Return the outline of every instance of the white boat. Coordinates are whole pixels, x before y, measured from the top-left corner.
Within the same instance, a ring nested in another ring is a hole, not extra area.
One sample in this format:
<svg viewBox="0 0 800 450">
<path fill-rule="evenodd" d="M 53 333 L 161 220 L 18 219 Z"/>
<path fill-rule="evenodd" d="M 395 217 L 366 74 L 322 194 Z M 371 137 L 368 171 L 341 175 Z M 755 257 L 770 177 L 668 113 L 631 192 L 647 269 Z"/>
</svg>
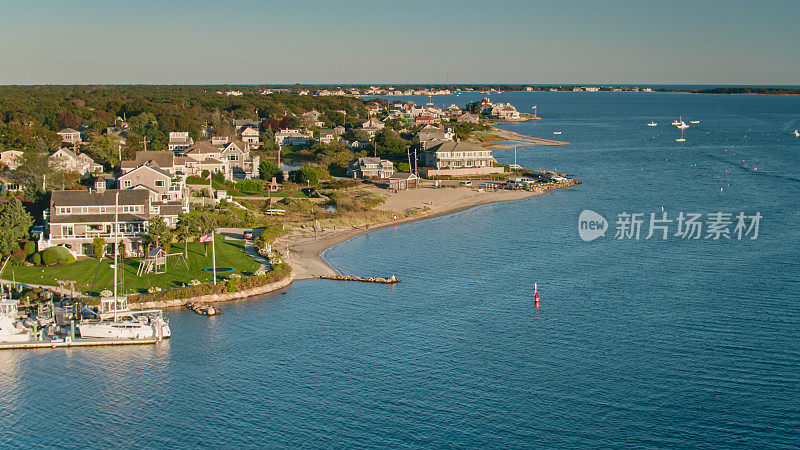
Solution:
<svg viewBox="0 0 800 450">
<path fill-rule="evenodd" d="M 168 338 L 171 334 L 168 322 L 164 317 L 161 310 L 132 311 L 128 308 L 126 296 L 117 296 L 118 276 L 117 252 L 114 251 L 114 272 L 113 297 L 101 297 L 101 304 L 95 318 L 81 321 L 77 326 L 82 338 L 144 339 L 159 338 Z M 118 193 L 117 193 L 114 225 L 115 249 L 119 248 L 118 227 Z"/>
<path fill-rule="evenodd" d="M 553 134 L 556 135 L 560 135 L 563 133 L 560 131 L 554 131 Z"/>
<path fill-rule="evenodd" d="M 679 126 L 682 122 L 682 120 L 674 120 L 671 124 L 674 126 Z"/>
<path fill-rule="evenodd" d="M 101 301 L 101 305 L 96 318 L 81 321 L 78 325 L 78 329 L 82 338 L 142 339 L 163 338 L 169 338 L 171 334 L 168 322 L 160 310 L 133 311 L 128 308 L 126 297 L 117 297 L 115 302 L 114 297 L 103 297 Z"/>
<path fill-rule="evenodd" d="M 648 123 L 647 122 L 647 126 L 652 127 L 654 127 L 658 125 L 656 122 L 652 121 Z"/>
<path fill-rule="evenodd" d="M 4 298 L 0 301 L 0 342 L 12 343 L 27 342 L 31 341 L 31 331 L 23 326 L 17 321 L 18 311 L 18 301 Z"/>
<path fill-rule="evenodd" d="M 690 121 L 691 124 L 698 124 L 701 122 L 698 120 L 694 120 L 696 121 Z"/>
<path fill-rule="evenodd" d="M 795 137 L 800 137 L 800 130 L 799 132 L 796 128 L 793 133 Z"/>
</svg>

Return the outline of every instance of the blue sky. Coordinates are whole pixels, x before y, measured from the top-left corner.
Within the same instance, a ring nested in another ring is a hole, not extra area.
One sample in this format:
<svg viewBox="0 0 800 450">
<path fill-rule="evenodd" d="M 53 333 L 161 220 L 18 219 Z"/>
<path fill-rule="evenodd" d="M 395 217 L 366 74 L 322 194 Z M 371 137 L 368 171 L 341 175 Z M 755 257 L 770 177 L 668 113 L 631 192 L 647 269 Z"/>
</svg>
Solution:
<svg viewBox="0 0 800 450">
<path fill-rule="evenodd" d="M 580 1 L 442 0 L 385 2 L 344 0 L 332 1 L 293 0 L 271 1 L 142 0 L 113 2 L 88 0 L 78 2 L 45 0 L 33 2 L 10 2 L 0 8 L 0 84 L 135 83 L 179 84 L 228 83 L 446 83 L 493 82 L 532 83 L 796 84 L 800 84 L 800 1 Z"/>
</svg>

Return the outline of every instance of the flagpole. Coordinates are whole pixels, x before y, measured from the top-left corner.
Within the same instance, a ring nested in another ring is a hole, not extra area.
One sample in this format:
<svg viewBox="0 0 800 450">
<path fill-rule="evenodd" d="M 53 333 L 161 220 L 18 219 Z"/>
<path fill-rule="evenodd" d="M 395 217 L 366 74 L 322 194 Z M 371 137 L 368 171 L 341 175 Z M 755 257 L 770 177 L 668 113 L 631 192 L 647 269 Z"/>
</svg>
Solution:
<svg viewBox="0 0 800 450">
<path fill-rule="evenodd" d="M 213 280 L 213 284 L 217 284 L 216 275 L 215 253 L 215 230 L 212 230 L 211 234 L 212 244 L 212 266 Z"/>
</svg>

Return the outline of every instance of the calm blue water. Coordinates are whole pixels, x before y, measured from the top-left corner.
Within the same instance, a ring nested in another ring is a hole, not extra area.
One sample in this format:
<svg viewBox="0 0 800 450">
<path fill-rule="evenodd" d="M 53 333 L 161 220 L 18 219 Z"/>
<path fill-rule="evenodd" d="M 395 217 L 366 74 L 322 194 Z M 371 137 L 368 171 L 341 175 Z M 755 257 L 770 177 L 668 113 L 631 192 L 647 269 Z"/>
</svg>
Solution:
<svg viewBox="0 0 800 450">
<path fill-rule="evenodd" d="M 223 316 L 209 318 L 182 311 L 170 311 L 174 338 L 159 347 L 0 352 L 0 446 L 248 447 L 695 447 L 797 447 L 800 443 L 800 272 L 797 260 L 800 250 L 800 141 L 788 133 L 800 126 L 800 97 L 661 94 L 511 93 L 492 96 L 524 110 L 537 103 L 540 115 L 561 120 L 508 124 L 505 128 L 548 138 L 558 129 L 570 147 L 520 147 L 517 158 L 524 166 L 557 169 L 583 180 L 581 186 L 514 203 L 487 205 L 450 216 L 372 232 L 330 249 L 325 257 L 344 273 L 397 275 L 404 281 L 395 287 L 319 281 L 298 281 L 283 294 L 227 305 Z M 660 212 L 662 205 L 671 217 L 679 212 L 759 212 L 763 215 L 758 240 L 613 240 L 613 223 L 620 212 Z M 593 209 L 612 221 L 608 236 L 587 244 L 577 237 L 577 217 L 582 209 Z M 667 123 L 679 115 L 702 123 L 687 130 L 685 144 L 674 142 L 678 131 Z M 541 308 L 533 308 L 533 282 L 540 284 Z M 514 159 L 512 150 L 495 153 L 502 162 Z M 644 127 L 652 119 L 661 126 Z"/>
</svg>

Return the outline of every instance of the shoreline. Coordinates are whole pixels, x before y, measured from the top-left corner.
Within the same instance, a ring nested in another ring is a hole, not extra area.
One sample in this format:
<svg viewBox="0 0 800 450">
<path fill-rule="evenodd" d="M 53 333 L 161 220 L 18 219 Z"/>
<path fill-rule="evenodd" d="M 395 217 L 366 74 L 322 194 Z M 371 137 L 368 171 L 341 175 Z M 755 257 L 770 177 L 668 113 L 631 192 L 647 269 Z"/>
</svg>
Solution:
<svg viewBox="0 0 800 450">
<path fill-rule="evenodd" d="M 369 232 L 389 227 L 412 223 L 458 213 L 475 207 L 489 204 L 523 200 L 536 196 L 545 194 L 551 190 L 574 186 L 580 183 L 572 179 L 569 183 L 546 189 L 537 189 L 529 191 L 510 191 L 484 192 L 460 199 L 440 209 L 431 210 L 429 213 L 388 222 L 369 224 L 368 228 L 364 227 L 341 229 L 331 229 L 318 231 L 315 239 L 315 232 L 305 232 L 293 233 L 280 237 L 274 242 L 273 247 L 292 268 L 292 274 L 295 280 L 318 278 L 320 276 L 330 276 L 343 275 L 326 261 L 323 257 L 324 253 L 332 247 Z M 419 192 L 430 188 L 421 188 L 416 190 L 410 190 L 404 192 Z M 370 274 L 376 276 L 390 276 L 394 274 Z M 437 190 L 452 190 L 445 188 L 441 188 Z"/>
<path fill-rule="evenodd" d="M 493 150 L 505 150 L 514 148 L 516 146 L 546 146 L 569 145 L 572 143 L 565 141 L 560 141 L 549 139 L 535 137 L 522 134 L 512 131 L 502 129 L 495 126 L 490 126 L 491 130 L 490 133 L 502 139 L 483 144 L 484 147 Z M 497 144 L 501 140 L 516 141 L 522 143 L 522 145 L 506 144 Z"/>
</svg>

